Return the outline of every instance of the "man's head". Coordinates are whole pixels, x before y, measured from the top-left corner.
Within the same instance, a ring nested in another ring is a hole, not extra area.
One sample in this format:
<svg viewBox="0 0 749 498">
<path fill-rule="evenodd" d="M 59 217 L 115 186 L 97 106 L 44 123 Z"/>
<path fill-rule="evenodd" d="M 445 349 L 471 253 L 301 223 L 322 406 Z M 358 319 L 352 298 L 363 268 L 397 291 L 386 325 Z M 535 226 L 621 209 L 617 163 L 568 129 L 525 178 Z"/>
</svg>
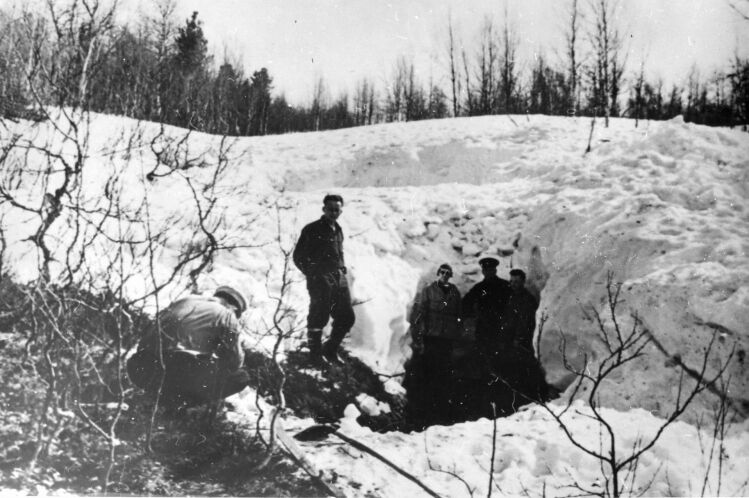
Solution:
<svg viewBox="0 0 749 498">
<path fill-rule="evenodd" d="M 482 273 L 486 279 L 486 277 L 496 276 L 499 263 L 497 259 L 490 257 L 486 257 L 479 260 L 479 264 L 481 267 Z"/>
<path fill-rule="evenodd" d="M 510 285 L 513 290 L 519 290 L 524 288 L 525 283 L 526 279 L 526 275 L 524 271 L 519 269 L 514 269 L 510 271 Z"/>
<path fill-rule="evenodd" d="M 214 293 L 214 297 L 219 298 L 224 306 L 234 311 L 235 314 L 238 319 L 247 308 L 247 302 L 244 296 L 238 291 L 232 287 L 224 285 L 217 288 Z"/>
<path fill-rule="evenodd" d="M 437 277 L 439 282 L 446 284 L 453 275 L 453 271 L 450 265 L 444 262 L 437 270 Z"/>
<path fill-rule="evenodd" d="M 336 194 L 329 194 L 324 197 L 323 202 L 323 210 L 325 218 L 331 222 L 335 222 L 342 212 L 343 200 L 341 196 Z"/>
</svg>

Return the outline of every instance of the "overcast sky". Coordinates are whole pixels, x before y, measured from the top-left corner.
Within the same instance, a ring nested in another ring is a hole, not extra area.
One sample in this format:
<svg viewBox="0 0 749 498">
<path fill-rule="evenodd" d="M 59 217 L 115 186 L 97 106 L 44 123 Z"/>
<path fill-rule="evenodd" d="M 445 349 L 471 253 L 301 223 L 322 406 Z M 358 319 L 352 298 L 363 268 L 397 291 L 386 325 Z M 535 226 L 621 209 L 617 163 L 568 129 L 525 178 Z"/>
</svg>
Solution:
<svg viewBox="0 0 749 498">
<path fill-rule="evenodd" d="M 356 81 L 364 77 L 372 77 L 380 87 L 391 71 L 395 60 L 401 54 L 413 58 L 422 81 L 446 79 L 445 49 L 448 12 L 452 13 L 455 25 L 467 47 L 474 47 L 479 25 L 486 14 L 493 15 L 501 24 L 505 4 L 500 0 L 402 0 L 396 1 L 352 0 L 215 0 L 209 3 L 199 0 L 179 0 L 178 7 L 181 18 L 197 9 L 215 54 L 221 57 L 226 48 L 231 56 L 243 58 L 248 68 L 268 67 L 274 79 L 276 92 L 284 91 L 291 102 L 306 102 L 311 95 L 315 78 L 323 76 L 334 94 L 341 90 L 352 89 Z M 717 67 L 725 67 L 739 46 L 744 52 L 749 42 L 749 23 L 738 17 L 725 0 L 623 0 L 617 22 L 629 40 L 629 69 L 634 72 L 644 56 L 649 74 L 662 77 L 669 83 L 683 80 L 695 62 L 704 74 Z M 563 27 L 568 0 L 507 0 L 509 16 L 520 34 L 521 58 L 531 63 L 533 54 L 541 50 L 551 58 L 563 49 Z"/>
</svg>

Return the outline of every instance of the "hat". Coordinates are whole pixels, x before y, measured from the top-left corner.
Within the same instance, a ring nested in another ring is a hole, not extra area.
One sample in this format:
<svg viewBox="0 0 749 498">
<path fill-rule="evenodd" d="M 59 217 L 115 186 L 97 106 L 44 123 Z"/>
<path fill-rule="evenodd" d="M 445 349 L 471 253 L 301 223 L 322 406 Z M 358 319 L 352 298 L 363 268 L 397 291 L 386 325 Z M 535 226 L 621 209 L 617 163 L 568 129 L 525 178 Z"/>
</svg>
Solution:
<svg viewBox="0 0 749 498">
<path fill-rule="evenodd" d="M 487 267 L 491 268 L 495 268 L 499 265 L 499 261 L 495 258 L 491 257 L 486 257 L 479 260 L 479 264 L 482 268 Z"/>
<path fill-rule="evenodd" d="M 217 288 L 214 293 L 214 296 L 226 298 L 231 301 L 239 307 L 240 314 L 245 312 L 247 309 L 247 302 L 245 298 L 242 293 L 230 286 L 224 285 Z"/>
</svg>

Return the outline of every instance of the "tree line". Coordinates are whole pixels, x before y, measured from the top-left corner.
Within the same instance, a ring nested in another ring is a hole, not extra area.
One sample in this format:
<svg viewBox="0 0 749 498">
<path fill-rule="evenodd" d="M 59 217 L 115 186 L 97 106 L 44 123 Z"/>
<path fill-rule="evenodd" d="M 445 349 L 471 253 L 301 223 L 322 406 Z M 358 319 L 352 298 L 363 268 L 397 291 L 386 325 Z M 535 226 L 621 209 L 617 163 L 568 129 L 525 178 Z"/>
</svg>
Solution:
<svg viewBox="0 0 749 498">
<path fill-rule="evenodd" d="M 505 9 L 501 24 L 487 15 L 471 40 L 461 40 L 450 16 L 447 20 L 446 44 L 442 49 L 444 77 L 423 81 L 413 60 L 401 56 L 378 85 L 371 77 L 357 82 L 352 92 L 342 92 L 333 98 L 323 77 L 316 79 L 309 103 L 292 106 L 283 94 L 273 94 L 273 77 L 265 67 L 248 73 L 241 62 L 225 55 L 220 62 L 210 53 L 198 11 L 180 23 L 176 20 L 173 0 L 159 0 L 152 12 L 134 25 L 117 25 L 113 5 L 108 12 L 100 2 L 76 2 L 60 7 L 49 1 L 45 12 L 26 10 L 17 16 L 0 10 L 0 112 L 8 117 L 26 111 L 30 102 L 39 100 L 55 106 L 79 106 L 94 111 L 159 122 L 211 133 L 241 136 L 324 130 L 386 122 L 497 114 L 537 114 L 588 116 L 662 120 L 682 115 L 686 121 L 709 125 L 746 127 L 749 120 L 749 59 L 736 56 L 726 69 L 702 76 L 695 66 L 681 84 L 665 85 L 662 79 L 647 79 L 642 63 L 637 71 L 627 71 L 627 45 L 617 22 L 618 0 L 566 0 L 564 43 L 551 59 L 538 49 L 531 62 L 519 59 L 520 33 Z M 29 95 L 33 86 L 44 95 Z"/>
</svg>

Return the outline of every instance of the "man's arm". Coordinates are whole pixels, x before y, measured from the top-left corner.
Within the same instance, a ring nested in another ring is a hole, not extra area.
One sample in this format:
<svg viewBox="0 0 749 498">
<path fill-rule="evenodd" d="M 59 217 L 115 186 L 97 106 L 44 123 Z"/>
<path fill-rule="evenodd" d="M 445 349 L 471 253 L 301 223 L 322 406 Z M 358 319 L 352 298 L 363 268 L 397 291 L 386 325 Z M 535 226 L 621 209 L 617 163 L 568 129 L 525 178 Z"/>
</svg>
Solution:
<svg viewBox="0 0 749 498">
<path fill-rule="evenodd" d="M 343 244 L 344 236 L 343 231 L 340 227 L 340 225 L 338 225 L 338 229 L 340 230 L 340 244 L 339 248 L 340 260 L 341 267 L 343 268 L 344 274 L 348 272 L 347 271 L 345 264 L 345 258 L 343 248 Z"/>
<path fill-rule="evenodd" d="M 475 316 L 475 306 L 477 303 L 478 291 L 476 286 L 472 287 L 462 299 L 461 304 L 462 317 L 471 317 Z"/>
<path fill-rule="evenodd" d="M 302 273 L 306 275 L 309 269 L 309 241 L 310 237 L 306 226 L 302 231 L 293 252 L 293 261 L 295 265 Z"/>
<path fill-rule="evenodd" d="M 222 333 L 217 352 L 220 361 L 227 371 L 234 371 L 240 368 L 244 361 L 244 353 L 239 336 L 241 328 L 239 321 L 232 312 L 227 309 L 221 318 Z"/>
<path fill-rule="evenodd" d="M 412 314 L 412 318 L 411 327 L 414 345 L 417 349 L 421 349 L 423 346 L 423 339 L 428 316 L 429 303 L 427 290 L 428 286 L 425 286 L 417 295 L 414 305 L 414 310 Z"/>
</svg>

